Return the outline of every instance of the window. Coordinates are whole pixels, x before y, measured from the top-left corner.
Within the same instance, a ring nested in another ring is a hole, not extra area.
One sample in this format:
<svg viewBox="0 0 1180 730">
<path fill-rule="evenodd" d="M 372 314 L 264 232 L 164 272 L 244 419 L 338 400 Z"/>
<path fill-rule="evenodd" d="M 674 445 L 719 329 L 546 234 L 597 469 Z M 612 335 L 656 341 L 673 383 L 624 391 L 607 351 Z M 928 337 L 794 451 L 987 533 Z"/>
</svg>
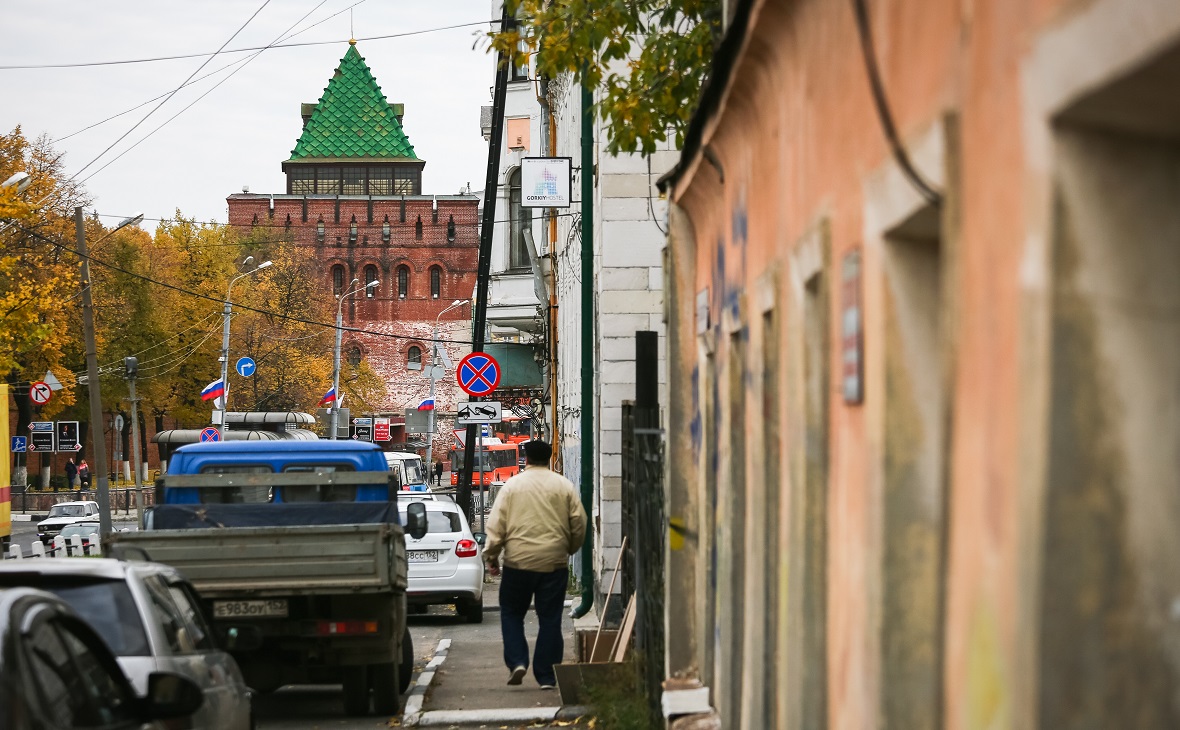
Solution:
<svg viewBox="0 0 1180 730">
<path fill-rule="evenodd" d="M 264 486 L 215 486 L 196 488 L 199 496 L 199 503 L 204 504 L 226 503 L 230 504 L 253 503 L 268 503 L 272 501 L 271 488 Z M 201 474 L 239 474 L 243 473 L 262 474 L 271 473 L 272 469 L 266 465 L 208 465 L 201 468 Z"/>
<path fill-rule="evenodd" d="M 365 194 L 365 168 L 355 167 L 347 167 L 343 169 L 343 194 L 348 195 L 361 195 Z"/>
<path fill-rule="evenodd" d="M 312 168 L 294 169 L 288 175 L 290 194 L 303 195 L 315 193 L 315 170 Z"/>
<path fill-rule="evenodd" d="M 317 172 L 316 191 L 317 194 L 340 194 L 341 186 L 340 178 L 341 174 L 341 169 L 335 166 L 319 168 Z"/>
<path fill-rule="evenodd" d="M 520 169 L 513 172 L 508 181 L 509 191 L 509 268 L 526 268 L 530 266 L 530 260 L 524 235 L 524 226 L 531 224 L 531 215 L 528 210 L 522 207 L 521 176 Z"/>
<path fill-rule="evenodd" d="M 287 503 L 306 502 L 355 502 L 357 498 L 357 485 L 325 484 L 291 485 L 282 487 L 282 501 Z M 345 472 L 354 471 L 351 467 L 343 465 L 308 465 L 304 466 L 289 466 L 284 469 L 284 473 Z"/>
<path fill-rule="evenodd" d="M 428 510 L 426 514 L 427 520 L 427 533 L 455 533 L 462 532 L 462 528 L 458 512 L 433 511 Z M 399 510 L 401 518 L 402 524 L 405 524 L 406 518 L 406 511 L 399 506 Z"/>
<path fill-rule="evenodd" d="M 353 368 L 359 367 L 363 357 L 363 354 L 359 346 L 354 345 L 349 348 L 347 355 L 347 360 Z"/>
<path fill-rule="evenodd" d="M 370 195 L 388 195 L 392 194 L 392 170 L 387 167 L 370 167 L 368 170 L 368 191 Z"/>
<path fill-rule="evenodd" d="M 366 266 L 364 270 L 365 284 L 366 285 L 365 294 L 366 298 L 370 298 L 374 297 L 375 293 L 379 286 L 367 287 L 370 283 L 379 281 L 378 270 L 375 265 L 370 264 Z"/>
<path fill-rule="evenodd" d="M 420 370 L 422 367 L 422 350 L 417 346 L 412 346 L 408 349 L 407 356 L 407 363 L 408 369 L 415 370 Z"/>
<path fill-rule="evenodd" d="M 527 81 L 529 72 L 529 56 L 527 55 L 529 51 L 527 40 L 521 38 L 519 45 L 519 50 L 526 55 L 520 65 L 513 64 L 510 75 L 510 81 Z"/>
<path fill-rule="evenodd" d="M 420 195 L 420 171 L 410 167 L 399 167 L 393 169 L 393 190 L 394 194 L 403 195 Z"/>
<path fill-rule="evenodd" d="M 344 267 L 340 265 L 337 265 L 332 267 L 332 278 L 333 292 L 335 295 L 339 295 L 343 292 L 344 282 Z"/>
<path fill-rule="evenodd" d="M 437 299 L 441 296 L 441 267 L 435 266 L 430 268 L 430 285 L 432 298 Z"/>
<path fill-rule="evenodd" d="M 418 216 L 415 225 L 415 238 L 420 241 L 423 237 L 423 224 L 420 216 Z"/>
<path fill-rule="evenodd" d="M 75 621 L 63 618 L 42 621 L 30 631 L 24 646 L 30 681 L 36 686 L 36 700 L 31 693 L 25 699 L 31 704 L 41 703 L 40 712 L 50 722 L 50 726 L 63 728 L 84 727 L 106 727 L 130 718 L 132 702 L 123 692 L 124 685 L 112 673 L 113 668 L 99 651 L 91 636 L 79 633 Z"/>
<path fill-rule="evenodd" d="M 400 265 L 397 270 L 397 282 L 398 296 L 401 300 L 407 298 L 409 287 L 409 267 L 405 265 Z"/>
</svg>

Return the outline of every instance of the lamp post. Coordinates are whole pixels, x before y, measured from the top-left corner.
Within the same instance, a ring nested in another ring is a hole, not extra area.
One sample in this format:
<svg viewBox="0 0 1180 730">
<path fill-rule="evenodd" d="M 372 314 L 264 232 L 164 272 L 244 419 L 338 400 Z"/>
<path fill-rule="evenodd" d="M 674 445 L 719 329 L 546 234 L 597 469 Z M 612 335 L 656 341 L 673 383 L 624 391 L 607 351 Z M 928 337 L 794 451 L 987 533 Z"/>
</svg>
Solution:
<svg viewBox="0 0 1180 730">
<path fill-rule="evenodd" d="M 333 389 L 334 399 L 331 406 L 330 433 L 330 440 L 337 440 L 340 395 L 339 390 L 339 383 L 342 336 L 342 304 L 347 297 L 358 292 L 375 287 L 379 284 L 378 280 L 371 281 L 360 287 L 351 288 L 358 283 L 360 279 L 354 278 L 349 283 L 349 290 L 337 296 L 337 306 L 333 369 Z"/>
<path fill-rule="evenodd" d="M 435 386 L 438 378 L 436 368 L 438 364 L 438 337 L 439 321 L 442 315 L 457 307 L 467 304 L 470 300 L 456 300 L 437 315 L 432 338 L 432 351 L 430 363 L 431 370 L 429 374 L 430 382 L 430 398 L 433 402 L 435 396 Z M 428 411 L 428 427 L 427 434 L 428 440 L 426 450 L 426 464 L 429 469 L 433 469 L 433 440 L 435 429 L 435 407 Z"/>
<path fill-rule="evenodd" d="M 105 449 L 102 442 L 102 411 L 100 381 L 96 350 L 88 250 L 85 239 L 83 207 L 75 207 L 75 230 L 77 250 L 81 261 L 81 278 L 84 340 L 87 366 L 87 381 L 90 410 L 90 433 L 94 464 L 92 472 L 97 480 L 97 496 L 99 507 L 100 534 L 104 540 L 111 531 L 111 516 L 109 498 L 109 487 Z M 96 244 L 115 232 L 127 226 L 136 224 L 144 219 L 141 213 L 122 221 L 112 230 L 98 240 Z"/>
<path fill-rule="evenodd" d="M 267 260 L 255 268 L 234 277 L 229 283 L 223 309 L 223 337 L 221 355 L 221 381 L 223 389 L 221 417 L 214 422 L 221 426 L 223 431 L 227 429 L 225 414 L 228 413 L 230 388 L 228 380 L 228 368 L 231 314 L 231 292 L 233 284 L 240 279 L 253 274 L 272 265 L 272 261 Z M 250 256 L 245 260 L 245 264 L 251 263 L 254 257 Z"/>
</svg>

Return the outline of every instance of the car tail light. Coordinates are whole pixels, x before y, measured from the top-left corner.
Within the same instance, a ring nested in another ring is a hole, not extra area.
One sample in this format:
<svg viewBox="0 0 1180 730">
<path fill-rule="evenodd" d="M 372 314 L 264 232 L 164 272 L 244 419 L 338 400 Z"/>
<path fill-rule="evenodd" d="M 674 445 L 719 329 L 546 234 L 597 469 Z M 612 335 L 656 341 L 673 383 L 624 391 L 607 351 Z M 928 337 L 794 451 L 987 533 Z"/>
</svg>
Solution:
<svg viewBox="0 0 1180 730">
<path fill-rule="evenodd" d="M 456 545 L 455 552 L 458 557 L 475 557 L 478 551 L 476 542 L 468 539 L 460 539 Z"/>
<path fill-rule="evenodd" d="M 324 636 L 341 635 L 351 635 L 374 634 L 378 633 L 378 621 L 318 621 L 317 626 L 317 634 Z"/>
</svg>

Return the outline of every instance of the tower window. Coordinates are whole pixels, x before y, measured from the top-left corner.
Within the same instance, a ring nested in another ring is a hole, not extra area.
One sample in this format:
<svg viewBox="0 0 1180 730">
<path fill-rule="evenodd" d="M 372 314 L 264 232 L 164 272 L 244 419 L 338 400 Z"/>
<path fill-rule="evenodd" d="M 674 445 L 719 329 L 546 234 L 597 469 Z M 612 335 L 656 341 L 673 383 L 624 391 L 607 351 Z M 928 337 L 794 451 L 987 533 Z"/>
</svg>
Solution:
<svg viewBox="0 0 1180 730">
<path fill-rule="evenodd" d="M 365 192 L 365 168 L 357 168 L 349 167 L 343 169 L 343 194 L 348 195 L 363 195 Z"/>
<path fill-rule="evenodd" d="M 348 349 L 347 360 L 352 367 L 355 368 L 359 366 L 362 360 L 362 352 L 359 346 L 353 345 Z"/>
<path fill-rule="evenodd" d="M 509 195 L 509 268 L 526 268 L 531 266 L 524 235 L 524 227 L 531 224 L 531 215 L 527 209 L 522 207 L 521 176 L 520 170 L 516 169 L 508 179 Z"/>
<path fill-rule="evenodd" d="M 398 296 L 401 300 L 407 298 L 409 287 L 409 267 L 405 265 L 400 265 L 397 270 L 397 278 Z"/>
<path fill-rule="evenodd" d="M 379 281 L 378 268 L 371 264 L 365 267 L 364 271 L 365 283 L 366 285 L 365 294 L 367 298 L 372 298 L 375 294 L 378 286 L 368 287 L 370 283 Z"/>
<path fill-rule="evenodd" d="M 407 352 L 407 368 L 413 370 L 420 370 L 422 367 L 422 350 L 417 346 L 411 346 Z"/>
<path fill-rule="evenodd" d="M 341 186 L 341 168 L 334 166 L 319 168 L 317 176 L 316 189 L 316 194 L 332 194 L 336 195 L 340 194 Z"/>
<path fill-rule="evenodd" d="M 437 299 L 441 296 L 441 267 L 435 266 L 430 268 L 430 285 L 432 298 Z"/>
<path fill-rule="evenodd" d="M 343 292 L 344 282 L 344 267 L 340 265 L 332 266 L 332 272 L 333 292 L 336 296 Z"/>
<path fill-rule="evenodd" d="M 294 169 L 288 175 L 290 190 L 290 194 L 303 195 L 311 194 L 315 192 L 315 171 L 312 167 L 303 169 Z"/>
</svg>

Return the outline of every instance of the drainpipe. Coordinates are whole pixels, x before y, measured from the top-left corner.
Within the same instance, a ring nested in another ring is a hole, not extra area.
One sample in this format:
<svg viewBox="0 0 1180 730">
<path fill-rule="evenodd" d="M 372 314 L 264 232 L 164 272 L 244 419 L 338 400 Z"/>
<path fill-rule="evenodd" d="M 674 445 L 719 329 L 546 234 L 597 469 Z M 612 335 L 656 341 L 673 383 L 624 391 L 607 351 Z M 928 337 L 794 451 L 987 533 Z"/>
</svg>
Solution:
<svg viewBox="0 0 1180 730">
<path fill-rule="evenodd" d="M 594 355 L 594 302 L 593 273 L 594 257 L 593 224 L 593 95 L 583 72 L 581 98 L 582 115 L 581 186 L 582 209 L 581 218 L 581 305 L 582 347 L 581 389 L 581 501 L 587 517 L 587 528 L 582 550 L 582 602 L 570 614 L 575 618 L 580 618 L 589 612 L 594 603 L 593 543 L 592 516 L 594 480 Z"/>
</svg>

